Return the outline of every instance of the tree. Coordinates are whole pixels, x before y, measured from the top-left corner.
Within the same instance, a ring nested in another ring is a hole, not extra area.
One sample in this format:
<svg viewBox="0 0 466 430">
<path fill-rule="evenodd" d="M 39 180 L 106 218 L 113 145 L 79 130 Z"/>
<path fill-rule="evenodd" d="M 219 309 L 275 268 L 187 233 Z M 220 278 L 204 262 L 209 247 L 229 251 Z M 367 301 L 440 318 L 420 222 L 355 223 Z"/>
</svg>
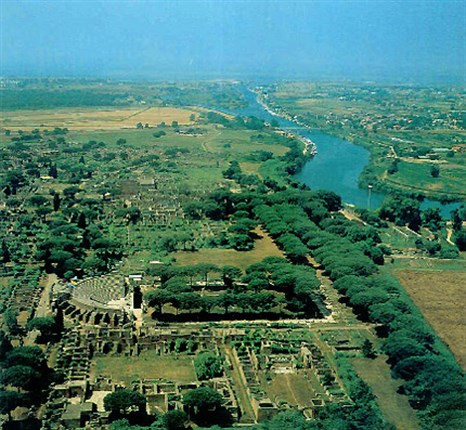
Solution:
<svg viewBox="0 0 466 430">
<path fill-rule="evenodd" d="M 7 353 L 13 349 L 10 339 L 9 339 L 4 331 L 0 329 L 0 363 L 4 359 Z"/>
<path fill-rule="evenodd" d="M 221 304 L 224 308 L 225 314 L 228 314 L 229 308 L 236 303 L 236 296 L 230 292 L 227 291 L 227 292 L 219 296 L 219 304 Z"/>
<path fill-rule="evenodd" d="M 153 134 L 153 135 L 155 138 L 159 138 L 166 135 L 166 132 L 162 130 L 160 130 L 154 133 Z"/>
<path fill-rule="evenodd" d="M 44 222 L 46 222 L 47 216 L 49 214 L 52 212 L 52 209 L 48 207 L 44 206 L 43 206 L 36 208 L 36 213 L 39 218 Z"/>
<path fill-rule="evenodd" d="M 183 430 L 186 428 L 186 424 L 188 420 L 188 418 L 185 412 L 178 410 L 170 410 L 165 413 L 162 418 L 163 423 L 166 429 L 167 430 Z"/>
<path fill-rule="evenodd" d="M 208 284 L 208 274 L 211 272 L 217 271 L 220 269 L 215 264 L 209 263 L 200 263 L 194 266 L 195 269 L 199 274 L 204 276 L 205 284 L 206 288 Z"/>
<path fill-rule="evenodd" d="M 103 238 L 99 238 L 94 241 L 91 245 L 95 250 L 96 256 L 106 262 L 108 268 L 110 267 L 113 261 L 118 260 L 122 257 L 123 251 L 120 244 L 113 240 Z"/>
<path fill-rule="evenodd" d="M 82 191 L 78 186 L 74 185 L 70 186 L 63 189 L 63 194 L 67 199 L 71 200 L 75 199 L 76 194 L 77 194 Z"/>
<path fill-rule="evenodd" d="M 201 306 L 202 299 L 200 295 L 196 293 L 192 292 L 184 292 L 173 297 L 176 299 L 176 305 L 177 309 L 180 309 L 190 311 L 197 309 Z M 172 302 L 175 306 L 175 302 L 173 299 Z"/>
<path fill-rule="evenodd" d="M 149 306 L 156 308 L 158 314 L 161 314 L 164 305 L 172 300 L 174 293 L 166 289 L 159 288 L 154 291 L 150 291 L 145 295 L 145 299 Z"/>
<path fill-rule="evenodd" d="M 326 208 L 330 211 L 337 211 L 341 209 L 342 205 L 341 197 L 333 191 L 320 190 L 316 192 L 317 196 L 323 201 Z"/>
<path fill-rule="evenodd" d="M 248 290 L 251 290 L 257 293 L 262 290 L 268 289 L 270 286 L 269 282 L 267 278 L 264 274 L 262 274 L 259 272 L 254 272 L 248 275 L 248 285 L 247 283 Z"/>
<path fill-rule="evenodd" d="M 55 179 L 58 177 L 58 172 L 57 165 L 55 164 L 51 165 L 50 164 L 49 172 L 49 176 Z"/>
<path fill-rule="evenodd" d="M 60 197 L 58 193 L 54 193 L 53 198 L 53 209 L 56 213 L 59 210 L 61 201 Z"/>
<path fill-rule="evenodd" d="M 209 313 L 213 307 L 217 305 L 218 301 L 217 297 L 207 296 L 200 296 L 201 300 L 199 305 L 203 313 L 204 312 Z"/>
<path fill-rule="evenodd" d="M 46 360 L 45 355 L 41 348 L 37 346 L 20 346 L 13 349 L 6 354 L 5 363 L 5 367 L 11 367 L 16 365 L 27 366 L 32 368 L 43 373 L 47 370 L 47 364 Z"/>
<path fill-rule="evenodd" d="M 196 374 L 199 380 L 205 380 L 220 376 L 223 374 L 223 361 L 221 357 L 216 355 L 211 352 L 206 351 L 202 352 L 195 358 L 194 363 Z"/>
<path fill-rule="evenodd" d="M 82 212 L 81 211 L 78 217 L 77 226 L 81 229 L 85 229 L 87 226 L 87 222 L 85 214 Z"/>
<path fill-rule="evenodd" d="M 7 171 L 3 179 L 3 183 L 1 185 L 2 188 L 8 186 L 11 190 L 11 194 L 15 195 L 17 190 L 21 187 L 27 184 L 27 181 L 21 170 L 11 170 Z"/>
<path fill-rule="evenodd" d="M 57 328 L 55 320 L 53 317 L 35 317 L 28 322 L 27 327 L 28 331 L 35 330 L 39 330 L 41 334 L 39 339 L 44 342 L 49 341 L 53 336 L 57 334 Z"/>
<path fill-rule="evenodd" d="M 29 198 L 29 202 L 32 203 L 30 204 L 37 207 L 45 205 L 48 201 L 48 200 L 45 196 L 39 195 L 34 195 Z"/>
<path fill-rule="evenodd" d="M 269 310 L 274 307 L 277 303 L 276 297 L 273 293 L 269 292 L 260 292 L 255 294 L 246 294 L 243 296 L 248 296 L 249 299 L 248 304 L 251 310 L 258 312 L 265 312 Z"/>
<path fill-rule="evenodd" d="M 212 388 L 208 387 L 198 387 L 200 388 L 193 389 L 184 394 L 183 399 L 183 403 L 189 410 L 194 412 L 194 415 L 199 415 L 218 408 L 222 405 L 223 397 L 217 391 Z"/>
<path fill-rule="evenodd" d="M 272 418 L 266 425 L 266 430 L 305 430 L 309 428 L 308 423 L 302 413 L 295 410 L 290 410 L 281 412 Z"/>
<path fill-rule="evenodd" d="M 391 323 L 391 322 L 402 314 L 402 311 L 393 305 L 392 300 L 384 303 L 377 303 L 369 305 L 369 309 L 368 307 L 370 320 L 376 323 L 387 325 Z"/>
<path fill-rule="evenodd" d="M 422 212 L 422 215 L 423 225 L 433 231 L 437 231 L 441 229 L 442 228 L 444 223 L 439 208 L 428 208 Z"/>
<path fill-rule="evenodd" d="M 222 267 L 222 278 L 225 285 L 228 288 L 232 287 L 233 283 L 241 278 L 242 274 L 242 270 L 238 268 L 239 267 L 228 265 Z"/>
<path fill-rule="evenodd" d="M 3 320 L 10 334 L 10 335 L 15 336 L 21 332 L 21 329 L 17 322 L 17 318 L 18 314 L 14 310 L 10 309 L 8 309 L 4 312 L 3 316 Z"/>
<path fill-rule="evenodd" d="M 430 171 L 432 177 L 434 178 L 438 178 L 440 174 L 440 170 L 439 166 L 435 165 L 432 165 Z"/>
<path fill-rule="evenodd" d="M 244 251 L 251 250 L 254 246 L 254 241 L 249 234 L 234 234 L 230 236 L 229 241 L 228 239 L 229 246 L 238 251 Z"/>
<path fill-rule="evenodd" d="M 369 340 L 370 339 L 365 339 L 362 345 L 362 352 L 364 356 L 364 357 L 371 358 L 375 358 L 376 355 L 372 344 Z"/>
<path fill-rule="evenodd" d="M 2 242 L 0 249 L 0 261 L 3 263 L 7 263 L 11 261 L 11 257 L 9 249 L 6 243 L 5 239 L 3 239 Z"/>
<path fill-rule="evenodd" d="M 41 373 L 31 367 L 22 365 L 15 365 L 4 370 L 0 377 L 1 383 L 4 385 L 9 385 L 27 390 L 33 390 L 40 386 L 41 378 Z"/>
<path fill-rule="evenodd" d="M 138 392 L 128 389 L 121 389 L 109 394 L 104 397 L 104 407 L 106 411 L 109 411 L 115 414 L 124 414 L 128 413 L 130 409 L 137 408 L 139 412 L 142 412 L 146 405 L 146 397 L 142 394 Z"/>
<path fill-rule="evenodd" d="M 21 406 L 25 403 L 25 398 L 24 394 L 14 391 L 0 390 L 0 414 L 8 414 L 9 421 L 11 418 L 11 411 L 15 409 L 16 407 Z"/>
<path fill-rule="evenodd" d="M 420 204 L 418 200 L 411 198 L 407 198 L 398 194 L 394 194 L 385 198 L 385 199 L 379 211 L 380 218 L 396 223 L 398 225 L 404 225 L 408 224 L 410 228 L 417 231 L 421 222 L 421 217 Z"/>
<path fill-rule="evenodd" d="M 427 351 L 425 347 L 414 338 L 401 335 L 398 335 L 398 332 L 390 335 L 385 343 L 384 348 L 385 351 L 390 358 L 390 362 L 394 363 L 412 356 L 420 356 L 424 355 Z"/>
<path fill-rule="evenodd" d="M 455 209 L 450 213 L 451 215 L 452 227 L 454 231 L 458 231 L 461 230 L 463 220 L 460 213 L 459 209 Z"/>
<path fill-rule="evenodd" d="M 466 230 L 464 229 L 462 229 L 456 233 L 454 237 L 455 242 L 457 246 L 460 251 L 466 251 Z"/>
<path fill-rule="evenodd" d="M 386 291 L 376 287 L 374 287 L 362 292 L 357 293 L 353 295 L 350 299 L 350 303 L 361 312 L 365 312 L 369 307 L 369 306 L 374 305 L 379 303 L 383 303 L 389 300 L 389 297 Z"/>
</svg>

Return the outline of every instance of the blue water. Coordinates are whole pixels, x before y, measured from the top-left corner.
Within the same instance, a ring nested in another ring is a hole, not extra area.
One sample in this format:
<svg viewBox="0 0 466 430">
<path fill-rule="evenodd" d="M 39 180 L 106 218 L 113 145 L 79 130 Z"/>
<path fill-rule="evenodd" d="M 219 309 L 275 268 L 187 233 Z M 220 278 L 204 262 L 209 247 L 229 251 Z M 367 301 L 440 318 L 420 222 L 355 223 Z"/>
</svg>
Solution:
<svg viewBox="0 0 466 430">
<path fill-rule="evenodd" d="M 247 116 L 253 116 L 269 122 L 274 119 L 279 123 L 281 128 L 311 139 L 316 145 L 318 153 L 313 159 L 309 160 L 295 177 L 295 179 L 304 183 L 314 190 L 321 189 L 333 191 L 342 197 L 343 202 L 365 208 L 376 209 L 380 207 L 386 195 L 385 193 L 370 191 L 359 187 L 358 179 L 362 171 L 369 161 L 370 154 L 368 150 L 343 139 L 315 130 L 310 130 L 293 122 L 271 114 L 265 110 L 261 104 L 257 102 L 255 94 L 243 87 L 243 93 L 248 103 L 248 107 L 227 111 L 223 109 L 218 109 L 234 115 Z M 422 209 L 434 207 L 439 207 L 443 218 L 450 218 L 450 212 L 459 207 L 460 203 L 443 204 L 436 200 L 425 199 L 421 204 Z"/>
<path fill-rule="evenodd" d="M 305 133 L 316 144 L 318 153 L 313 159 L 307 162 L 303 168 L 295 177 L 297 180 L 305 183 L 313 189 L 327 189 L 335 192 L 340 195 L 345 202 L 358 206 L 376 208 L 380 207 L 384 198 L 383 194 L 370 190 L 370 196 L 368 189 L 362 189 L 358 187 L 358 179 L 361 172 L 364 167 L 369 161 L 369 152 L 364 148 L 330 135 L 316 131 Z"/>
</svg>

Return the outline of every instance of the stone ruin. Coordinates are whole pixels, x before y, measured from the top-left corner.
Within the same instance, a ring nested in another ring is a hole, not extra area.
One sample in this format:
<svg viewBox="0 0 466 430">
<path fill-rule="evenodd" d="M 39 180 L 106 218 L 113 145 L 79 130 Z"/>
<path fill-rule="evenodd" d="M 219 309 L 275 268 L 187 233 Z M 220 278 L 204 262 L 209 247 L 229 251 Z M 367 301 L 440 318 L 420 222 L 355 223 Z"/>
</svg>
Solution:
<svg viewBox="0 0 466 430">
<path fill-rule="evenodd" d="M 219 392 L 224 399 L 223 405 L 230 414 L 233 420 L 238 421 L 240 413 L 239 407 L 232 387 L 232 383 L 230 379 L 225 377 L 220 377 L 203 382 L 195 381 L 187 383 L 179 383 L 172 381 L 161 379 L 149 380 L 151 379 L 144 379 L 133 383 L 131 388 L 144 394 L 147 399 L 147 413 L 163 413 L 172 410 L 183 410 L 182 398 L 184 393 L 190 390 L 203 386 L 209 386 Z"/>
<path fill-rule="evenodd" d="M 258 422 L 269 419 L 282 410 L 292 407 L 282 400 L 278 403 L 278 399 L 270 399 L 262 387 L 260 376 L 261 372 L 268 371 L 276 374 L 287 373 L 300 373 L 296 363 L 301 361 L 303 370 L 308 369 L 313 371 L 321 385 L 324 395 L 311 399 L 310 405 L 302 410 L 306 417 L 310 419 L 316 410 L 322 407 L 329 401 L 337 402 L 343 406 L 349 404 L 350 400 L 337 378 L 333 370 L 326 361 L 320 348 L 315 343 L 302 342 L 300 348 L 295 351 L 291 349 L 288 353 L 282 352 L 274 352 L 273 342 L 266 340 L 261 340 L 258 355 L 252 347 L 233 349 L 233 357 L 237 364 L 241 378 Z M 283 346 L 291 344 L 285 340 L 278 342 Z"/>
<path fill-rule="evenodd" d="M 134 309 L 140 309 L 142 301 L 140 289 L 141 276 L 125 277 L 118 275 L 106 275 L 84 279 L 76 283 L 71 282 L 65 285 L 55 288 L 50 298 L 51 309 L 61 308 L 65 318 L 79 323 L 83 325 L 95 326 L 99 325 L 107 327 L 123 328 L 132 324 L 134 320 Z"/>
<path fill-rule="evenodd" d="M 78 422 L 97 428 L 108 420 L 108 413 L 103 410 L 103 396 L 120 388 L 116 382 L 94 377 L 90 374 L 92 358 L 107 355 L 137 356 L 144 351 L 155 351 L 157 355 L 167 355 L 181 353 L 194 354 L 204 349 L 219 354 L 223 345 L 236 344 L 231 350 L 231 356 L 226 355 L 226 368 L 231 370 L 233 366 L 237 368 L 253 411 L 255 421 L 268 420 L 279 412 L 293 406 L 280 399 L 269 397 L 262 386 L 264 372 L 281 373 L 300 373 L 306 376 L 306 370 L 311 370 L 324 389 L 301 411 L 309 418 L 328 401 L 338 402 L 343 406 L 350 402 L 319 347 L 315 343 L 288 339 L 289 331 L 280 334 L 271 341 L 266 335 L 252 343 L 246 329 L 233 327 L 225 328 L 206 326 L 165 325 L 152 322 L 138 325 L 126 307 L 131 296 L 131 282 L 127 279 L 113 276 L 94 278 L 80 282 L 71 290 L 67 287 L 68 298 L 60 302 L 55 300 L 54 304 L 62 308 L 65 317 L 80 324 L 65 333 L 58 353 L 56 370 L 64 375 L 64 381 L 54 387 L 47 403 L 46 421 L 50 423 L 60 423 L 71 428 Z M 148 400 L 148 412 L 153 413 L 182 408 L 182 394 L 188 390 L 206 383 L 220 392 L 225 399 L 225 406 L 235 420 L 239 420 L 241 413 L 232 381 L 227 376 L 203 382 L 195 381 L 188 384 L 165 380 L 142 380 L 135 382 L 129 387 L 144 393 Z M 119 299 L 122 295 L 124 299 L 123 307 L 119 307 Z"/>
</svg>

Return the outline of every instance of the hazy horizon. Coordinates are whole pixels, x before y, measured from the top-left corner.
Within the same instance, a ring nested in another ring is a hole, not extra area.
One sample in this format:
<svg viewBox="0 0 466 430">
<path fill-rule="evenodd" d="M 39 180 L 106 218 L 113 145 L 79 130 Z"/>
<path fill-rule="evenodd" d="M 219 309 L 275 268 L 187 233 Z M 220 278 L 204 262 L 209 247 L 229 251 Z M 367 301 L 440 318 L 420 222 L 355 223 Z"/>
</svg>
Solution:
<svg viewBox="0 0 466 430">
<path fill-rule="evenodd" d="M 365 80 L 416 83 L 465 83 L 466 1 L 414 1 L 408 2 L 386 1 L 369 2 L 313 1 L 254 1 L 250 2 L 204 1 L 125 1 L 14 2 L 2 0 L 1 5 L 1 76 L 54 77 L 92 77 L 124 79 L 274 79 Z"/>
</svg>

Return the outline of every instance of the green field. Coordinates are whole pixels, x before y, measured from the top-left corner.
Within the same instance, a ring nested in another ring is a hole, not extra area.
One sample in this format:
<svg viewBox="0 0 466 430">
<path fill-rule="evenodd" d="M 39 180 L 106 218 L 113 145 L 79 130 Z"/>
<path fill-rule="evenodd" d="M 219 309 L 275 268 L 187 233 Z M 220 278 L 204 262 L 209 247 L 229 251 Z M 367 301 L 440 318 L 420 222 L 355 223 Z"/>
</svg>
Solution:
<svg viewBox="0 0 466 430">
<path fill-rule="evenodd" d="M 386 361 L 387 356 L 380 356 L 375 359 L 360 358 L 352 360 L 352 364 L 359 375 L 365 382 L 369 384 L 383 413 L 389 422 L 393 424 L 397 430 L 416 430 L 420 428 L 415 412 L 408 403 L 408 397 L 396 393 L 402 381 L 393 380 L 390 374 L 390 369 Z"/>
<path fill-rule="evenodd" d="M 283 400 L 298 407 L 304 407 L 308 406 L 313 398 L 315 398 L 318 393 L 322 393 L 322 387 L 315 381 L 314 387 L 309 378 L 303 374 L 274 374 L 270 382 L 264 382 L 265 389 L 269 397 L 278 401 Z"/>
<path fill-rule="evenodd" d="M 130 386 L 131 382 L 135 380 L 150 379 L 163 379 L 176 381 L 182 383 L 187 383 L 197 380 L 193 364 L 193 358 L 185 355 L 176 355 L 160 356 L 154 351 L 143 351 L 138 357 L 113 356 L 99 357 L 95 359 L 95 372 L 96 376 L 108 377 L 115 381 L 122 381 L 126 386 Z"/>
<path fill-rule="evenodd" d="M 466 198 L 466 167 L 457 165 L 447 164 L 436 164 L 440 169 L 440 175 L 437 179 L 431 176 L 431 163 L 418 163 L 402 162 L 398 164 L 399 172 L 385 177 L 385 181 L 400 188 L 432 194 L 440 194 L 456 196 Z"/>
</svg>

